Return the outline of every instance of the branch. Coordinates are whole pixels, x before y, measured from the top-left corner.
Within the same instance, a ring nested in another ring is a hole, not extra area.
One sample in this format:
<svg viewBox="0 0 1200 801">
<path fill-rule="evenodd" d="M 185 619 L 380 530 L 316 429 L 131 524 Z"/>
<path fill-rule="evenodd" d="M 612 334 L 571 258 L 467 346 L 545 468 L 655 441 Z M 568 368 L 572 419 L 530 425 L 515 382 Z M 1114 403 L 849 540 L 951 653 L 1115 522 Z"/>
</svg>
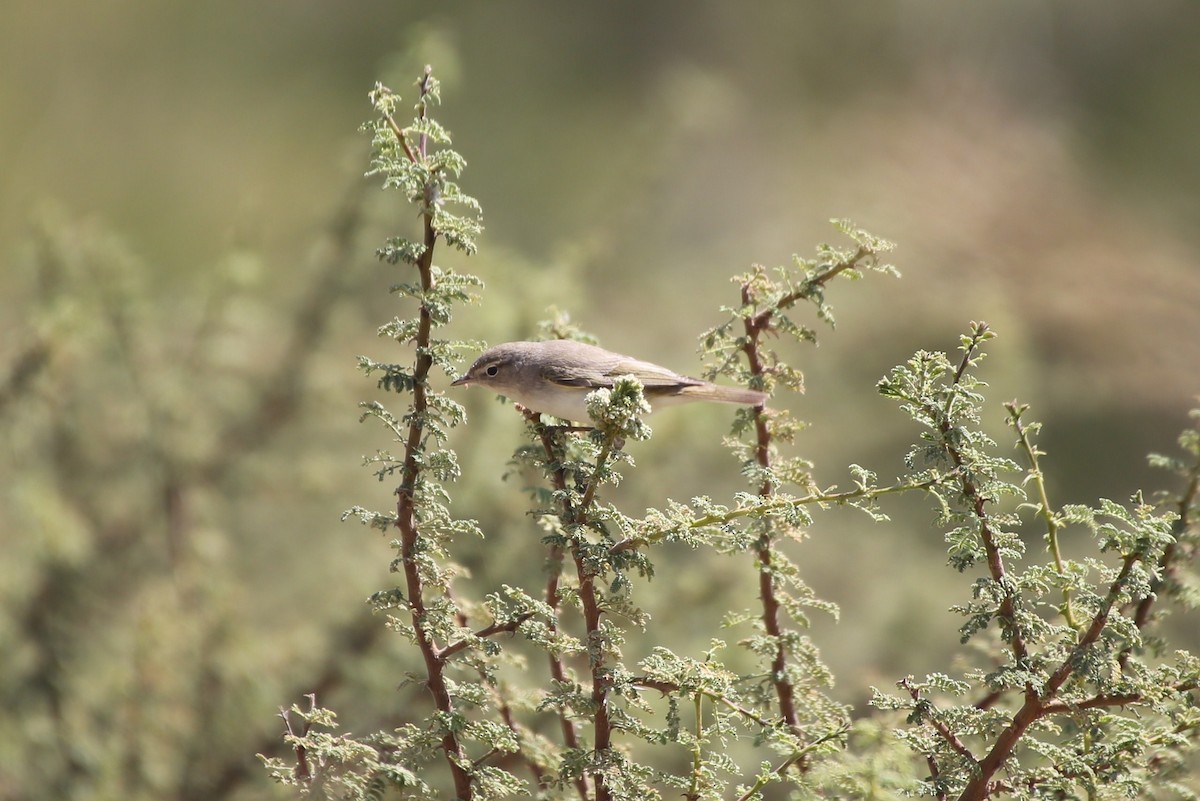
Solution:
<svg viewBox="0 0 1200 801">
<path fill-rule="evenodd" d="M 722 525 L 744 517 L 764 517 L 776 512 L 816 504 L 842 504 L 857 500 L 870 500 L 892 494 L 916 490 L 925 490 L 942 483 L 956 475 L 957 471 L 920 481 L 899 483 L 883 487 L 866 487 L 840 492 L 818 493 L 799 498 L 784 498 L 746 507 L 741 507 L 725 512 L 706 515 L 687 522 L 682 527 L 688 531 L 710 526 Z M 628 537 L 611 546 L 609 553 L 614 554 L 651 544 L 669 533 L 679 530 L 681 526 L 672 526 L 650 531 L 636 537 Z"/>
<path fill-rule="evenodd" d="M 775 644 L 770 666 L 771 678 L 782 719 L 797 738 L 803 739 L 796 703 L 796 693 L 788 672 L 788 655 L 783 636 L 782 605 L 778 596 L 774 571 L 774 541 L 770 528 L 764 528 L 755 546 L 758 563 L 759 594 L 762 606 L 761 618 L 762 628 Z M 823 286 L 839 274 L 854 267 L 858 262 L 870 255 L 870 249 L 861 244 L 852 256 L 805 280 L 799 288 L 776 299 L 753 315 L 742 317 L 744 333 L 740 350 L 744 353 L 752 380 L 766 387 L 768 367 L 760 347 L 762 335 L 771 330 L 774 316 L 801 300 L 815 297 Z M 772 498 L 777 490 L 771 478 L 773 438 L 769 415 L 762 405 L 754 409 L 755 459 L 765 476 L 757 491 L 762 499 Z M 755 308 L 760 301 L 755 296 L 752 278 L 747 278 L 740 288 L 743 308 Z M 801 753 L 781 766 L 780 771 L 798 763 L 802 771 L 807 768 Z"/>
<path fill-rule="evenodd" d="M 707 698 L 722 704 L 765 729 L 774 728 L 780 723 L 771 721 L 720 694 L 697 688 L 694 692 L 695 698 Z M 801 747 L 772 771 L 772 776 L 782 776 L 792 765 L 796 765 L 823 743 L 846 734 L 848 727 L 843 727 L 824 735 Z M 629 683 L 636 686 L 656 689 L 663 694 L 682 692 L 682 688 L 677 683 L 644 677 L 637 677 Z M 745 801 L 762 789 L 766 781 L 761 778 L 743 795 L 738 796 L 740 801 Z M 700 740 L 697 734 L 696 741 Z"/>
<path fill-rule="evenodd" d="M 1140 693 L 1128 693 L 1124 694 L 1101 695 L 1077 702 L 1057 702 L 1044 705 L 1043 710 L 1045 715 L 1066 713 L 1071 714 L 1077 710 L 1102 708 L 1121 707 L 1136 703 L 1143 700 L 1144 696 Z"/>
<path fill-rule="evenodd" d="M 428 406 L 428 376 L 433 363 L 431 344 L 433 314 L 426 301 L 419 308 L 418 330 L 415 339 L 416 357 L 413 375 L 413 397 L 401 471 L 401 482 L 397 489 L 397 517 L 395 525 L 400 530 L 401 560 L 415 639 L 425 664 L 427 679 L 425 683 L 439 713 L 448 719 L 454 715 L 454 705 L 444 673 L 445 662 L 441 655 L 448 649 L 440 649 L 425 628 L 426 608 L 424 601 L 425 586 L 418 560 L 420 534 L 415 515 L 415 489 L 423 464 L 422 443 Z M 470 773 L 466 767 L 469 760 L 456 732 L 444 725 L 441 744 L 452 777 L 457 798 L 470 801 L 474 790 Z M 438 234 L 434 227 L 432 208 L 422 211 L 424 248 L 416 262 L 423 293 L 427 296 L 434 289 L 433 256 Z M 423 102 L 429 75 L 428 68 L 420 88 Z M 427 156 L 423 138 L 418 156 L 423 160 Z M 422 101 L 419 105 L 423 118 L 426 106 Z M 395 122 L 388 115 L 388 122 L 395 129 Z M 406 155 L 413 157 L 405 146 Z M 405 142 L 401 131 L 400 142 Z"/>
<path fill-rule="evenodd" d="M 931 725 L 955 752 L 965 759 L 972 765 L 978 764 L 978 760 L 966 745 L 941 721 L 935 715 L 930 715 L 929 720 Z M 911 684 L 907 677 L 900 682 L 900 686 L 907 690 L 915 702 L 921 703 L 919 690 Z M 937 711 L 932 701 L 925 700 L 931 710 Z M 934 764 L 932 754 L 928 758 L 932 766 Z"/>
<path fill-rule="evenodd" d="M 772 722 L 751 710 L 744 707 L 724 696 L 710 691 L 698 688 L 694 691 L 695 695 L 707 698 L 722 704 L 733 711 L 764 728 L 772 728 L 778 726 L 779 722 Z M 664 695 L 683 692 L 683 687 L 673 682 L 645 677 L 636 677 L 630 680 L 630 684 L 659 691 Z"/>
<path fill-rule="evenodd" d="M 1184 542 L 1184 535 L 1195 522 L 1196 505 L 1200 498 L 1200 453 L 1189 472 L 1189 480 L 1176 505 L 1178 516 L 1172 527 L 1173 541 L 1167 545 L 1158 563 L 1159 571 L 1151 586 L 1151 592 L 1141 599 L 1135 610 L 1134 621 L 1138 629 L 1142 631 L 1149 622 L 1153 606 L 1163 588 L 1174 583 L 1181 564 L 1187 563 L 1194 555 L 1194 542 L 1190 548 Z M 1123 668 L 1131 652 L 1127 648 L 1118 658 Z"/>
<path fill-rule="evenodd" d="M 795 691 L 787 671 L 787 653 L 783 641 L 779 599 L 776 595 L 775 581 L 772 568 L 773 556 L 773 542 L 769 529 L 764 529 L 755 546 L 759 564 L 758 572 L 759 594 L 762 606 L 761 617 L 763 628 L 774 644 L 774 653 L 771 660 L 771 675 L 782 719 L 797 737 L 801 737 L 798 715 L 795 702 Z M 746 336 L 742 349 L 746 356 L 751 375 L 761 380 L 766 371 L 760 350 L 760 339 L 764 331 L 768 330 L 771 317 L 775 311 L 793 303 L 803 295 L 798 292 L 785 298 L 780 304 L 764 310 L 754 317 L 742 321 Z M 772 464 L 772 436 L 765 409 L 761 406 L 754 409 L 755 431 L 755 459 L 768 475 Z M 759 489 L 759 497 L 768 498 L 774 494 L 774 486 L 769 478 L 765 478 Z M 752 304 L 751 286 L 748 281 L 741 290 L 743 305 Z"/>
<path fill-rule="evenodd" d="M 972 477 L 961 451 L 955 443 L 949 412 L 951 402 L 979 344 L 983 341 L 989 330 L 985 323 L 978 323 L 955 374 L 951 390 L 944 409 L 939 410 L 926 403 L 924 413 L 937 428 L 945 451 L 950 458 L 958 475 L 963 495 L 980 528 L 980 537 L 984 547 L 989 573 L 1004 594 L 998 609 L 998 615 L 1008 621 L 1011 638 L 1010 645 L 1017 663 L 1024 666 L 1028 661 L 1028 649 L 1016 618 L 1015 594 L 1007 581 L 1007 572 L 1002 555 L 996 543 L 998 538 L 985 507 L 986 501 Z M 1036 695 L 1032 682 L 1027 681 L 1025 688 L 1027 699 Z"/>
<path fill-rule="evenodd" d="M 521 408 L 521 413 L 534 428 L 538 435 L 546 455 L 546 466 L 552 485 L 559 494 L 566 519 L 573 519 L 575 514 L 567 490 L 567 476 L 563 463 L 561 442 L 556 439 L 557 431 L 542 422 L 540 413 Z M 560 609 L 560 599 L 558 589 L 565 555 L 561 546 L 556 544 L 550 548 L 549 559 L 551 566 L 545 592 L 545 601 L 551 608 L 553 614 L 547 623 L 548 632 L 552 636 L 558 632 L 558 616 Z M 572 751 L 579 750 L 580 744 L 574 722 L 563 711 L 559 711 L 558 717 L 564 745 Z M 566 668 L 560 656 L 550 652 L 549 657 L 551 677 L 559 686 L 567 684 Z M 573 781 L 580 801 L 589 801 L 590 790 L 584 777 L 580 776 Z"/>
<path fill-rule="evenodd" d="M 601 618 L 604 612 L 596 586 L 596 574 L 585 562 L 585 554 L 578 536 L 572 534 L 571 555 L 575 566 L 588 646 L 594 735 L 593 750 L 598 755 L 610 750 L 614 728 L 609 714 L 608 697 L 610 682 L 605 665 L 605 650 L 601 638 Z M 588 511 L 593 505 L 601 474 L 617 449 L 618 431 L 610 431 L 604 439 L 579 504 L 571 505 L 566 489 L 566 470 L 563 463 L 561 442 L 557 438 L 561 431 L 549 431 L 541 423 L 540 415 L 523 409 L 526 418 L 535 424 L 548 458 L 547 465 L 552 481 L 563 499 L 564 522 L 572 529 L 580 529 L 588 524 Z M 596 801 L 607 801 L 612 798 L 612 790 L 601 773 L 595 775 Z M 557 609 L 557 598 L 547 600 Z M 557 576 L 552 588 L 557 591 Z"/>
<path fill-rule="evenodd" d="M 1104 601 L 1094 616 L 1088 629 L 1044 685 L 1041 694 L 1027 692 L 1025 701 L 1008 726 L 998 737 L 990 752 L 978 764 L 978 768 L 959 797 L 959 801 L 980 801 L 988 797 L 990 781 L 1010 756 L 1020 739 L 1031 724 L 1046 714 L 1051 701 L 1070 676 L 1079 657 L 1098 640 L 1135 564 L 1142 559 L 1142 552 L 1135 551 L 1125 557 L 1120 572 L 1111 585 Z"/>
<path fill-rule="evenodd" d="M 418 163 L 418 159 L 409 147 L 406 140 L 406 134 L 395 121 L 391 115 L 384 115 L 384 118 L 395 135 L 407 158 L 414 164 Z"/>
<path fill-rule="evenodd" d="M 296 777 L 307 782 L 312 780 L 312 773 L 307 756 L 307 750 L 302 744 L 295 744 L 294 750 L 298 761 L 294 772 Z M 288 709 L 282 707 L 279 712 L 279 716 L 284 722 L 287 735 L 297 738 L 306 737 L 311 727 L 311 722 L 306 720 L 302 731 L 298 736 L 292 726 Z M 310 709 L 316 708 L 316 694 L 309 694 Z"/>
<path fill-rule="evenodd" d="M 484 666 L 478 666 L 477 671 L 482 683 L 486 686 L 496 705 L 497 710 L 502 720 L 518 741 L 518 751 L 513 756 L 530 770 L 534 780 L 540 788 L 545 788 L 544 774 L 543 770 L 522 745 L 523 733 L 515 718 L 513 711 L 508 701 L 499 690 L 497 682 L 490 680 Z M 460 627 L 466 628 L 470 622 L 456 601 L 455 619 Z M 488 754 L 472 763 L 477 766 L 484 760 L 496 753 L 496 749 L 492 749 Z"/>
<path fill-rule="evenodd" d="M 747 334 L 750 326 L 759 331 L 767 330 L 772 317 L 778 312 L 788 309 L 798 302 L 812 297 L 816 289 L 821 288 L 839 274 L 856 267 L 860 261 L 871 255 L 870 249 L 861 245 L 850 258 L 829 266 L 825 271 L 804 282 L 800 288 L 783 296 L 771 306 L 749 320 Z M 747 296 L 744 286 L 743 302 L 748 304 L 754 301 Z"/>
<path fill-rule="evenodd" d="M 502 633 L 511 633 L 517 630 L 521 624 L 533 617 L 535 613 L 529 612 L 503 623 L 495 622 L 477 631 L 469 638 L 456 641 L 438 651 L 437 656 L 440 661 L 446 662 L 454 655 L 470 646 L 474 639 L 481 639 Z"/>
<path fill-rule="evenodd" d="M 986 710 L 994 706 L 1007 691 L 1006 689 L 991 690 L 972 706 L 979 710 Z"/>
<path fill-rule="evenodd" d="M 1046 537 L 1058 574 L 1063 577 L 1064 569 L 1058 539 L 1059 524 L 1051 508 L 1043 474 L 1041 470 L 1038 458 L 1042 454 L 1031 441 L 1028 430 L 1021 422 L 1021 415 L 1029 406 L 1020 406 L 1014 401 L 1004 404 L 1010 415 L 1010 421 L 1019 437 L 1019 442 L 1030 463 L 1029 475 L 1033 478 L 1038 494 L 1042 515 L 1046 523 L 1047 532 Z M 1063 599 L 1062 614 L 1067 625 L 1073 629 L 1078 629 L 1078 625 L 1074 619 L 1071 598 L 1071 590 L 1065 586 L 1062 591 Z"/>
<path fill-rule="evenodd" d="M 1079 657 L 1097 641 L 1108 621 L 1109 616 L 1130 575 L 1134 566 L 1143 559 L 1144 554 L 1140 551 L 1134 551 L 1124 558 L 1121 569 L 1111 585 L 1104 602 L 1098 610 L 1086 632 L 1045 684 L 1042 694 L 1043 701 L 1053 697 L 1070 676 Z"/>
<path fill-rule="evenodd" d="M 772 775 L 782 776 L 794 765 L 800 762 L 819 746 L 824 743 L 842 736 L 846 733 L 849 727 L 843 727 L 821 737 L 800 749 L 786 760 L 772 770 Z M 752 787 L 738 797 L 738 801 L 746 801 L 758 793 L 767 782 L 767 777 L 760 777 Z"/>
</svg>

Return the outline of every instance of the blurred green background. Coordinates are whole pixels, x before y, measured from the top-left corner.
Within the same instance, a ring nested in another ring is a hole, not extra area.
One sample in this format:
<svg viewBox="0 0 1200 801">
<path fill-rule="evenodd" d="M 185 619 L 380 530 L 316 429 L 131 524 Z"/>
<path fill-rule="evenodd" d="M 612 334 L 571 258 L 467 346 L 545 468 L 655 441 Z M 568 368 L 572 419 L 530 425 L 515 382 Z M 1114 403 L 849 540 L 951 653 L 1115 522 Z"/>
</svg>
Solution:
<svg viewBox="0 0 1200 801">
<path fill-rule="evenodd" d="M 917 348 L 951 350 L 970 319 L 986 319 L 1000 332 L 986 364 L 995 437 L 1008 447 L 1000 402 L 1018 396 L 1042 421 L 1054 502 L 1087 502 L 1171 485 L 1144 467 L 1147 450 L 1169 451 L 1200 386 L 1200 90 L 1199 5 L 1181 0 L 1144 4 L 1002 2 L 455 4 L 289 2 L 7 2 L 0 11 L 0 432 L 5 440 L 0 507 L 0 799 L 277 797 L 252 754 L 277 747 L 276 707 L 315 689 L 355 732 L 404 719 L 412 696 L 393 692 L 411 656 L 365 612 L 365 595 L 389 583 L 387 541 L 337 517 L 352 504 L 388 509 L 391 490 L 358 466 L 361 456 L 389 446 L 384 432 L 358 423 L 356 403 L 380 395 L 355 369 L 355 355 L 402 361 L 409 353 L 373 333 L 401 309 L 385 290 L 397 277 L 372 257 L 383 237 L 416 232 L 413 209 L 360 177 L 367 167 L 366 93 L 378 79 L 403 92 L 427 62 L 444 82 L 441 119 L 470 165 L 461 183 L 485 208 L 480 255 L 440 258 L 487 281 L 483 305 L 457 319 L 448 335 L 496 342 L 530 336 L 553 304 L 613 348 L 696 374 L 696 338 L 737 295 L 727 278 L 754 263 L 780 265 L 837 235 L 826 220 L 842 216 L 900 244 L 893 261 L 905 275 L 834 287 L 838 326 L 815 347 L 783 347 L 807 375 L 807 394 L 777 401 L 812 423 L 797 443 L 823 485 L 847 484 L 850 461 L 893 477 L 915 432 L 873 389 L 876 379 Z M 861 706 L 870 686 L 946 665 L 957 643 L 957 621 L 945 609 L 968 591 L 944 561 L 923 500 L 890 504 L 898 523 L 882 526 L 840 510 L 824 515 L 795 555 L 819 595 L 842 605 L 841 622 L 817 618 L 813 634 L 839 677 L 837 696 Z M 501 479 L 523 427 L 510 409 L 469 391 L 470 422 L 454 443 L 465 468 L 457 509 L 482 521 L 490 539 L 463 548 L 478 592 L 521 578 L 537 583 L 540 556 L 519 478 Z M 739 487 L 736 463 L 720 448 L 727 408 L 664 411 L 617 498 L 629 511 L 705 493 L 721 499 Z M 733 594 L 750 586 L 749 566 L 686 551 L 664 551 L 645 597 L 667 644 L 696 654 Z"/>
</svg>

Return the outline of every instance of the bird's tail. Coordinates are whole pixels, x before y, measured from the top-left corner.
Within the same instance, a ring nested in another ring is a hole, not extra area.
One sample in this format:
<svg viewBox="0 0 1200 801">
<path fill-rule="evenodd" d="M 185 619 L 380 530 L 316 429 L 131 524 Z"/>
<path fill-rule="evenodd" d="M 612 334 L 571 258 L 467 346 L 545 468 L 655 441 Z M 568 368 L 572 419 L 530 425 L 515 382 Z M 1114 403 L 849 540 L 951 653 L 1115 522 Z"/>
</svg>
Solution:
<svg viewBox="0 0 1200 801">
<path fill-rule="evenodd" d="M 765 403 L 768 396 L 762 392 L 740 387 L 733 387 L 708 383 L 684 387 L 679 394 L 702 400 L 742 405 L 759 406 Z"/>
</svg>

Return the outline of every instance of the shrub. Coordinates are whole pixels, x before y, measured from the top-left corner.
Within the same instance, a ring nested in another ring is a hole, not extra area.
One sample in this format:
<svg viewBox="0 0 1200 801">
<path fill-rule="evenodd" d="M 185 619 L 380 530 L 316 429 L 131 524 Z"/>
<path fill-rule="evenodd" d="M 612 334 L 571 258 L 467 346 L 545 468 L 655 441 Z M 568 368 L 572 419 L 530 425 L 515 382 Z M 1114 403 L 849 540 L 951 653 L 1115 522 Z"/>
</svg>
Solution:
<svg viewBox="0 0 1200 801">
<path fill-rule="evenodd" d="M 770 406 L 739 409 L 725 442 L 741 466 L 747 489 L 728 499 L 668 500 L 638 517 L 618 508 L 605 493 L 633 468 L 626 444 L 651 437 L 642 385 L 630 376 L 588 396 L 592 427 L 582 432 L 522 409 L 528 438 L 513 456 L 512 471 L 541 477 L 531 492 L 531 515 L 542 531 L 545 585 L 502 584 L 479 599 L 460 594 L 462 542 L 496 537 L 488 521 L 456 519 L 450 508 L 451 487 L 464 477 L 451 445 L 465 409 L 432 384 L 434 370 L 456 376 L 462 356 L 479 345 L 440 337 L 458 307 L 480 299 L 481 280 L 434 264 L 440 245 L 474 253 L 480 207 L 457 184 L 465 164 L 431 114 L 439 101 L 438 83 L 428 68 L 418 82 L 415 120 L 403 127 L 396 120 L 399 97 L 381 85 L 372 92 L 373 175 L 402 192 L 419 213 L 421 236 L 388 240 L 378 255 L 404 272 L 392 291 L 415 302 L 416 317 L 388 321 L 378 331 L 410 355 L 402 362 L 359 361 L 404 410 L 365 402 L 363 417 L 381 423 L 393 443 L 367 460 L 378 479 L 396 482 L 396 509 L 353 508 L 345 514 L 393 537 L 395 584 L 372 595 L 374 609 L 419 654 L 421 669 L 402 686 L 403 723 L 364 735 L 339 734 L 336 716 L 314 697 L 283 712 L 294 760 L 264 759 L 277 781 L 333 797 L 496 798 L 759 798 L 791 792 L 795 797 L 1080 798 L 1189 796 L 1185 761 L 1196 745 L 1198 659 L 1158 636 L 1163 614 L 1194 606 L 1200 428 L 1180 437 L 1185 459 L 1153 457 L 1155 463 L 1179 474 L 1183 488 L 1177 495 L 1055 507 L 1047 494 L 1036 423 L 1021 402 L 1003 404 L 1018 450 L 1010 459 L 981 428 L 986 388 L 976 371 L 994 334 L 984 322 L 972 323 L 956 354 L 920 351 L 879 381 L 878 390 L 912 419 L 918 434 L 900 478 L 882 483 L 873 471 L 851 464 L 852 488 L 821 488 L 805 460 L 784 454 L 800 423 Z M 917 492 L 931 501 L 932 527 L 944 533 L 948 563 L 969 582 L 960 605 L 962 658 L 947 670 L 875 690 L 870 709 L 853 710 L 828 695 L 832 677 L 805 629 L 810 611 L 832 609 L 806 586 L 792 547 L 831 506 L 851 506 L 882 522 L 888 495 Z M 773 343 L 817 338 L 801 312 L 832 323 L 827 294 L 836 281 L 896 271 L 882 259 L 892 246 L 845 221 L 837 224 L 849 247 L 820 246 L 815 256 L 775 270 L 756 267 L 736 278 L 740 295 L 701 340 L 710 379 L 724 378 L 774 395 L 802 387 L 802 377 Z M 640 599 L 666 544 L 713 550 L 754 576 L 758 595 L 713 624 L 705 646 L 690 654 L 663 647 Z M 1060 542 L 1067 526 L 1091 532 L 1092 552 L 1068 556 Z M 1043 527 L 1047 559 L 1030 554 L 1025 537 L 1032 526 Z M 551 335 L 582 336 L 560 321 L 545 328 Z M 636 640 L 645 657 L 625 657 Z"/>
</svg>

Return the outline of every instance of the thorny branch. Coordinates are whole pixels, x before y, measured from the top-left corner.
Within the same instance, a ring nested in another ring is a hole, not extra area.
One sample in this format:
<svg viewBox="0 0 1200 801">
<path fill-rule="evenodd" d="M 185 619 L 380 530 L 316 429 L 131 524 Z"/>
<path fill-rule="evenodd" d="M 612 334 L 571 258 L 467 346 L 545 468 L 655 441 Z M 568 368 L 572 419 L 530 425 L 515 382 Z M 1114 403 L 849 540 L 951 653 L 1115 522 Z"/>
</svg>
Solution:
<svg viewBox="0 0 1200 801">
<path fill-rule="evenodd" d="M 401 559 L 414 634 L 425 665 L 428 689 L 439 713 L 449 718 L 455 711 L 445 673 L 446 664 L 443 653 L 426 628 L 425 586 L 418 562 L 420 532 L 415 517 L 414 496 L 422 462 L 421 454 L 425 419 L 428 412 L 428 376 L 433 363 L 433 356 L 430 348 L 434 314 L 424 301 L 419 308 L 418 330 L 415 338 L 416 360 L 413 376 L 413 400 L 405 446 L 400 485 L 397 489 L 397 517 L 395 525 L 400 531 Z M 457 798 L 470 801 L 474 791 L 470 773 L 465 766 L 470 762 L 455 732 L 446 726 L 440 741 L 452 776 Z M 433 255 L 438 235 L 433 223 L 433 208 L 426 208 L 422 213 L 424 248 L 416 262 L 423 294 L 428 295 L 434 288 Z M 409 160 L 419 164 L 427 158 L 426 142 L 423 136 L 415 153 L 407 144 L 407 136 L 390 115 L 385 116 Z M 431 71 L 427 68 L 419 85 L 422 101 L 418 105 L 420 119 L 425 119 Z"/>
</svg>

